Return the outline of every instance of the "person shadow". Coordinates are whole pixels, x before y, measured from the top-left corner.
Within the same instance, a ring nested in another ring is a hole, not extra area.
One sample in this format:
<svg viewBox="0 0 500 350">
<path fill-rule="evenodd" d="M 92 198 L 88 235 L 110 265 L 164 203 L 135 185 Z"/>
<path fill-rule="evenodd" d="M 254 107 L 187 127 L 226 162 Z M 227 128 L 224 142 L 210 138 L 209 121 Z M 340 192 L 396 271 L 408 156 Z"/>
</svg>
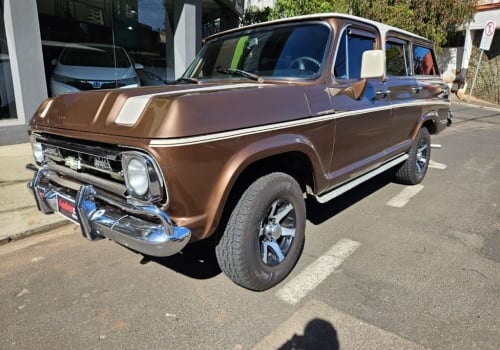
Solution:
<svg viewBox="0 0 500 350">
<path fill-rule="evenodd" d="M 308 323 L 305 327 L 303 335 L 294 334 L 289 340 L 276 350 L 339 350 L 339 344 L 336 330 L 330 322 L 317 318 L 308 322 Z"/>
</svg>

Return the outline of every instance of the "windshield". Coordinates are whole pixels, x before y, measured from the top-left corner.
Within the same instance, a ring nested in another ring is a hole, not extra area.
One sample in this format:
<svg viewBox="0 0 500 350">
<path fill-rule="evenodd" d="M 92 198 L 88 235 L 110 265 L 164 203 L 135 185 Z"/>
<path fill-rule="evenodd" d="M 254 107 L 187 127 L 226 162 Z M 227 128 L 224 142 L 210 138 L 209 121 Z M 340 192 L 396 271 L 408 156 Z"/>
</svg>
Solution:
<svg viewBox="0 0 500 350">
<path fill-rule="evenodd" d="M 66 47 L 61 56 L 60 61 L 63 65 L 80 66 L 103 67 L 115 67 L 115 59 L 116 59 L 116 68 L 127 68 L 131 66 L 131 62 L 127 57 L 121 47 L 115 47 L 113 51 L 113 46 L 88 46 L 80 45 L 77 47 Z"/>
<path fill-rule="evenodd" d="M 226 36 L 209 41 L 201 50 L 182 78 L 193 78 L 198 80 L 213 79 L 249 79 L 258 80 L 258 78 L 288 79 L 293 78 L 309 79 L 316 78 L 321 72 L 326 49 L 331 31 L 329 27 L 322 23 L 311 23 L 300 25 L 291 25 L 268 28 L 262 28 L 252 31 L 241 32 L 235 35 Z"/>
</svg>

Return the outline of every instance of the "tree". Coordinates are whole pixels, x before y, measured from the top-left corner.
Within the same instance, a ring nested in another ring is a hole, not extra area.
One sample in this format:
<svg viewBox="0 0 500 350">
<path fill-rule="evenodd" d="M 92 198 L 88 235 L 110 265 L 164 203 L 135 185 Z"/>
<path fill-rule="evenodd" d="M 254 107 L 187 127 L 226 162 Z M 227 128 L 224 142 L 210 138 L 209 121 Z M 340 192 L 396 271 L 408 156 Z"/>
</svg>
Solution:
<svg viewBox="0 0 500 350">
<path fill-rule="evenodd" d="M 438 47 L 444 44 L 449 33 L 455 31 L 458 27 L 471 21 L 473 17 L 477 0 L 369 0 L 348 0 L 350 8 L 353 14 L 398 27 L 420 35 L 433 40 Z"/>
<path fill-rule="evenodd" d="M 313 13 L 332 12 L 348 13 L 398 27 L 431 39 L 439 46 L 445 43 L 448 33 L 456 30 L 456 28 L 469 22 L 473 17 L 477 0 L 276 0 L 273 8 L 271 9 L 269 19 L 273 19 Z"/>
<path fill-rule="evenodd" d="M 255 6 L 249 6 L 240 17 L 240 24 L 243 25 L 248 25 L 261 22 L 267 21 L 270 17 L 271 9 L 270 7 L 266 7 L 261 9 Z"/>
<path fill-rule="evenodd" d="M 334 12 L 347 12 L 348 8 L 347 4 L 349 0 L 280 0 L 276 0 L 270 14 L 270 19 L 282 18 L 315 13 Z"/>
</svg>

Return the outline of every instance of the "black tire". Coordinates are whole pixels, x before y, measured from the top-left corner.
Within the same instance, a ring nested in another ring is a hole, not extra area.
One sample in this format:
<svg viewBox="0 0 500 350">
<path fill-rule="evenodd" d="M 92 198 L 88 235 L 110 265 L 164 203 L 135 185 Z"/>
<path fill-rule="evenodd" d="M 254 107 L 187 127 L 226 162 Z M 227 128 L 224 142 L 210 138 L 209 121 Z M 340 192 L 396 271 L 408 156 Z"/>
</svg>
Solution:
<svg viewBox="0 0 500 350">
<path fill-rule="evenodd" d="M 429 130 L 423 126 L 419 131 L 408 154 L 409 158 L 400 166 L 395 175 L 396 181 L 402 184 L 411 185 L 419 184 L 423 179 L 427 171 L 430 160 L 431 150 L 431 144 Z"/>
<path fill-rule="evenodd" d="M 247 188 L 234 209 L 219 243 L 216 247 L 216 254 L 221 270 L 234 282 L 239 285 L 252 290 L 261 291 L 271 288 L 284 279 L 294 267 L 303 249 L 306 218 L 306 209 L 302 191 L 295 179 L 285 173 L 272 173 L 258 179 Z"/>
</svg>

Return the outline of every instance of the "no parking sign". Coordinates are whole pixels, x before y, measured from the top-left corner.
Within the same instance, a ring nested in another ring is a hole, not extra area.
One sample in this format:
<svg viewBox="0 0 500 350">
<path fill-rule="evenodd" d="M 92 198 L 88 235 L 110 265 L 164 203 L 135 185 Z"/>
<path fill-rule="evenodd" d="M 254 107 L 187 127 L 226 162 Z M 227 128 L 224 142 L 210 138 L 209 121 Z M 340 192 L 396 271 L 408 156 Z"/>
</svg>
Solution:
<svg viewBox="0 0 500 350">
<path fill-rule="evenodd" d="M 496 26 L 495 22 L 491 20 L 488 20 L 485 25 L 480 45 L 480 49 L 483 50 L 487 51 L 490 49 L 494 34 L 495 34 Z"/>
<path fill-rule="evenodd" d="M 469 102 L 473 92 L 477 77 L 481 61 L 484 51 L 488 51 L 490 49 L 494 34 L 495 34 L 496 26 L 495 22 L 492 20 L 488 20 L 485 25 L 480 45 L 481 52 L 479 58 L 471 88 L 469 96 L 467 100 Z"/>
</svg>

